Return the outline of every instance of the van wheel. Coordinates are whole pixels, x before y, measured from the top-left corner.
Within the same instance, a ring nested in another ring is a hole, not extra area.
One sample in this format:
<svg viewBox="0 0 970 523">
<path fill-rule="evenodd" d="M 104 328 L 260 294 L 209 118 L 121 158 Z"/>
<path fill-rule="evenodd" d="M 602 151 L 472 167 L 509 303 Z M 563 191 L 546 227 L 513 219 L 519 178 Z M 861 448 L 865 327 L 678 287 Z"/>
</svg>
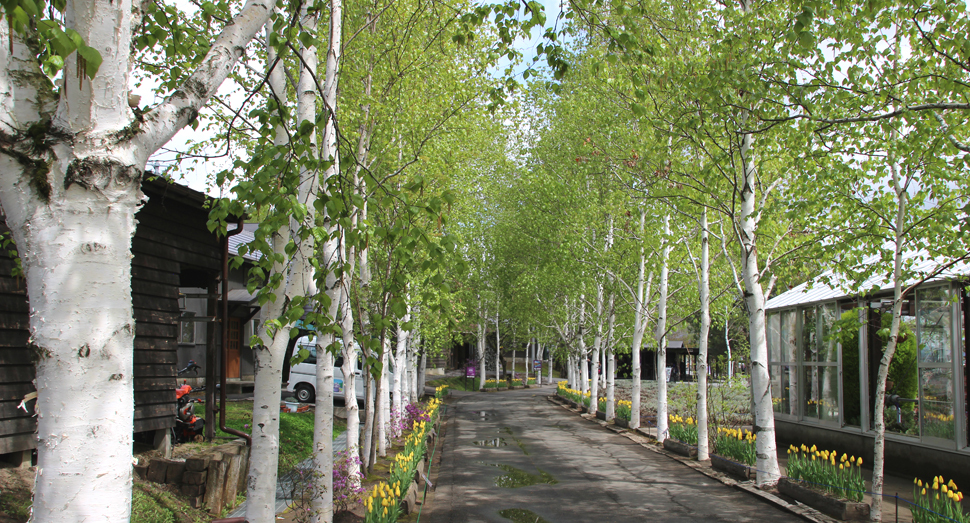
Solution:
<svg viewBox="0 0 970 523">
<path fill-rule="evenodd" d="M 313 387 L 307 384 L 298 384 L 295 389 L 295 394 L 298 401 L 302 403 L 313 403 L 315 400 L 315 395 Z"/>
</svg>

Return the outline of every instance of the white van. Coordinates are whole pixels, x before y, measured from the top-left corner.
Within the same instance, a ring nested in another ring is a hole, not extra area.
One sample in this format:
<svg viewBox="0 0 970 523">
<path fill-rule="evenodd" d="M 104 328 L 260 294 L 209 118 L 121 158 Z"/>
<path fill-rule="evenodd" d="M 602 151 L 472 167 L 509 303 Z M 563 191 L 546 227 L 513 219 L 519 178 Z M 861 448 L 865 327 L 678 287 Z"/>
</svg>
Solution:
<svg viewBox="0 0 970 523">
<path fill-rule="evenodd" d="M 316 341 L 305 336 L 298 339 L 294 349 L 294 355 L 298 354 L 301 349 L 307 349 L 310 355 L 302 362 L 292 366 L 286 391 L 294 393 L 297 400 L 302 403 L 311 403 L 315 401 L 316 367 Z M 344 376 L 342 371 L 343 357 L 338 355 L 335 362 L 334 375 L 334 398 L 345 398 Z M 355 384 L 356 396 L 359 403 L 364 402 L 364 386 L 362 369 L 363 359 L 358 347 L 358 358 L 355 373 Z"/>
</svg>

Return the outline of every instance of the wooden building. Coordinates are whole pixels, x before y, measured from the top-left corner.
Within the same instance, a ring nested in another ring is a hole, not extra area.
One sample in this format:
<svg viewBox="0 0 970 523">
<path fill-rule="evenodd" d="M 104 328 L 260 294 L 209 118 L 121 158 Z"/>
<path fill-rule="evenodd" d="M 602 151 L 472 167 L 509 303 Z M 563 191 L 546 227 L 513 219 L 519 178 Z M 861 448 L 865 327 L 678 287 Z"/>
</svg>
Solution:
<svg viewBox="0 0 970 523">
<path fill-rule="evenodd" d="M 156 179 L 144 183 L 143 189 L 150 199 L 136 215 L 139 224 L 132 242 L 132 300 L 136 328 L 134 342 L 134 432 L 142 432 L 174 427 L 176 374 L 178 359 L 180 320 L 180 287 L 214 288 L 222 272 L 223 241 L 207 229 L 208 210 L 204 207 L 206 196 L 183 186 Z M 33 382 L 35 372 L 28 346 L 28 299 L 23 278 L 12 276 L 16 263 L 15 255 L 4 248 L 0 254 L 0 455 L 36 448 L 33 402 L 29 404 L 29 413 L 17 407 L 25 395 L 35 390 Z M 6 224 L 0 221 L 0 231 L 7 232 Z"/>
</svg>

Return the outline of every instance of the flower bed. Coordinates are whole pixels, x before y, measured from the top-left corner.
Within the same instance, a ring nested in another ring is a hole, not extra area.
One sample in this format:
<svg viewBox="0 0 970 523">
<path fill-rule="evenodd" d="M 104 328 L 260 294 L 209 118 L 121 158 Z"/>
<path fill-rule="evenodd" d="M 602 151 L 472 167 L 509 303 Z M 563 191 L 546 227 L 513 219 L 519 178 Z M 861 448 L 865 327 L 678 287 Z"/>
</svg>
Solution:
<svg viewBox="0 0 970 523">
<path fill-rule="evenodd" d="M 962 523 L 970 523 L 970 516 L 964 513 L 961 503 L 963 496 L 952 479 L 946 483 L 941 475 L 933 478 L 932 487 L 928 481 L 924 486 L 923 480 L 914 478 L 914 506 L 910 508 L 912 515 L 913 523 L 940 523 L 956 521 Z"/>
<path fill-rule="evenodd" d="M 696 446 L 698 437 L 696 422 L 692 417 L 684 418 L 678 415 L 669 416 L 669 431 L 670 437 L 692 446 Z"/>
<path fill-rule="evenodd" d="M 719 455 L 745 465 L 752 466 L 756 463 L 756 435 L 749 431 L 720 427 L 715 441 L 714 452 Z"/>
<path fill-rule="evenodd" d="M 582 404 L 581 400 L 583 395 L 580 391 L 569 388 L 566 381 L 560 381 L 557 385 L 557 390 L 556 395 L 572 403 L 574 406 L 578 407 Z"/>
<path fill-rule="evenodd" d="M 440 399 L 438 400 L 445 398 L 449 393 L 449 385 L 445 384 L 440 386 L 435 389 L 435 398 Z"/>
<path fill-rule="evenodd" d="M 789 446 L 788 455 L 787 475 L 792 480 L 802 480 L 811 484 L 813 488 L 853 501 L 861 502 L 865 486 L 861 470 L 863 461 L 861 457 L 857 458 L 843 454 L 838 461 L 836 451 L 818 450 L 814 445 L 810 448 L 803 444 L 801 447 Z"/>
<path fill-rule="evenodd" d="M 869 505 L 865 503 L 839 499 L 812 488 L 801 482 L 783 477 L 779 479 L 777 487 L 780 492 L 819 511 L 824 514 L 843 521 L 868 521 L 870 509 Z"/>
<path fill-rule="evenodd" d="M 522 387 L 523 383 L 522 379 L 512 379 L 509 383 L 511 387 L 515 388 L 516 387 Z"/>
<path fill-rule="evenodd" d="M 719 471 L 735 476 L 743 480 L 754 479 L 757 472 L 752 468 L 756 460 L 756 435 L 749 431 L 720 427 L 715 439 L 713 452 L 710 456 L 712 468 Z"/>
<path fill-rule="evenodd" d="M 421 419 L 416 419 L 413 423 L 411 433 L 405 438 L 404 449 L 396 455 L 390 467 L 388 480 L 378 484 L 364 502 L 367 511 L 364 522 L 369 523 L 395 523 L 401 514 L 401 500 L 411 490 L 419 464 L 426 454 L 428 433 L 437 421 L 440 402 L 439 398 L 432 398 L 423 410 Z"/>
<path fill-rule="evenodd" d="M 538 384 L 536 378 L 532 377 L 528 377 L 530 378 L 527 378 L 527 382 L 526 385 L 530 386 Z"/>
<path fill-rule="evenodd" d="M 499 385 L 499 382 L 493 379 L 485 379 L 484 389 L 493 391 L 498 389 Z"/>
<path fill-rule="evenodd" d="M 627 400 L 617 400 L 615 403 L 615 411 L 616 419 L 626 421 L 628 422 L 632 420 L 631 413 L 632 415 L 632 402 Z"/>
</svg>

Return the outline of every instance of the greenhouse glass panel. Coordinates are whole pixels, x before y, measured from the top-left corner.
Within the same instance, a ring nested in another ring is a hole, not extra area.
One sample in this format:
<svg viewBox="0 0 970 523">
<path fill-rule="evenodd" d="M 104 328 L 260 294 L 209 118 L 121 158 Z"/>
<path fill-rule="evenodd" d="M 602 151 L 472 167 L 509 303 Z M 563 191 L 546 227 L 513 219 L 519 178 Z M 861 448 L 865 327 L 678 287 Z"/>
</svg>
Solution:
<svg viewBox="0 0 970 523">
<path fill-rule="evenodd" d="M 923 429 L 923 436 L 951 440 L 955 440 L 954 403 L 952 372 L 949 368 L 926 368 L 920 370 L 921 392 L 920 412 Z"/>
</svg>

